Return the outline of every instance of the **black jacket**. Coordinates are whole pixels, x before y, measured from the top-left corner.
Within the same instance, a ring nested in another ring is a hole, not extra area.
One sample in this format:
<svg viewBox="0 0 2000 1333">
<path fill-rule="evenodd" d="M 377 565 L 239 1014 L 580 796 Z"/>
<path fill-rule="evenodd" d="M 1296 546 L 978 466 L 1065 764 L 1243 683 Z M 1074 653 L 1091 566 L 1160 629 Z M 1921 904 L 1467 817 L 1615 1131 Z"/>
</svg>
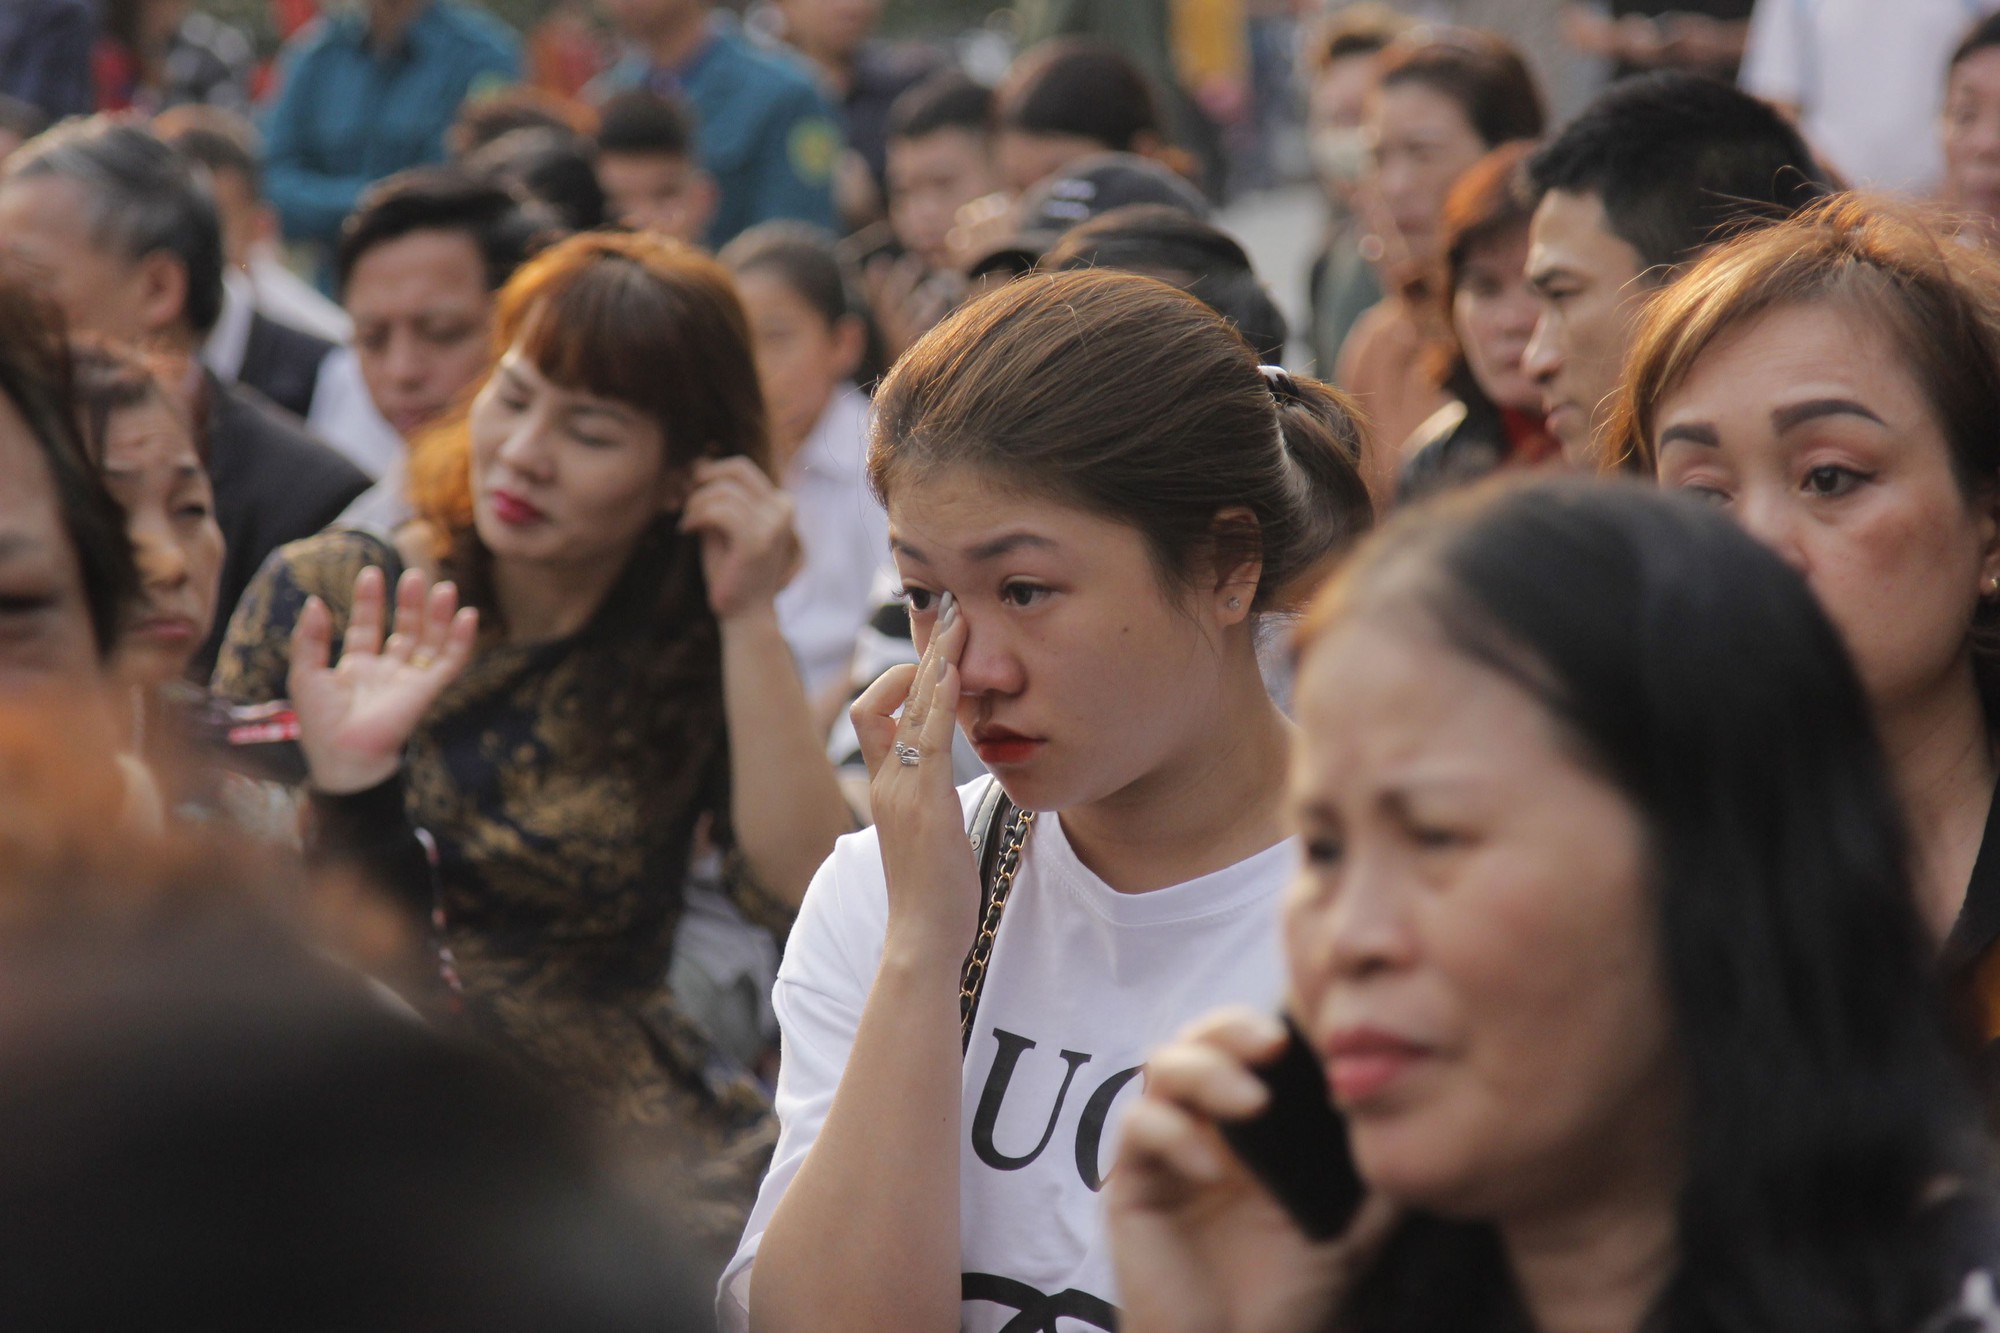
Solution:
<svg viewBox="0 0 2000 1333">
<path fill-rule="evenodd" d="M 309 412 L 320 366 L 334 344 L 254 311 L 238 380 L 300 419 Z"/>
<path fill-rule="evenodd" d="M 250 388 L 227 385 L 207 374 L 207 428 L 217 521 L 226 539 L 215 626 L 192 668 L 203 680 L 214 665 L 231 612 L 264 559 L 280 545 L 314 534 L 334 520 L 370 483 L 368 476 L 342 455 L 309 435 L 300 421 Z"/>
</svg>

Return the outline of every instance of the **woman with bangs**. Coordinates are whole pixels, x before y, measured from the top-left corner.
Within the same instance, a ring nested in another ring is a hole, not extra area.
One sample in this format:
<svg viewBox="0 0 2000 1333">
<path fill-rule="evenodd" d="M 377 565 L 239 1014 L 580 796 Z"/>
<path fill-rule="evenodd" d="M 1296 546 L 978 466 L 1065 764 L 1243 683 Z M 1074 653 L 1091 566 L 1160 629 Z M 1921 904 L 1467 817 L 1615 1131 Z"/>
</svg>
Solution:
<svg viewBox="0 0 2000 1333">
<path fill-rule="evenodd" d="M 1672 486 L 1716 503 L 1804 575 L 1846 641 L 1867 690 L 1914 840 L 1917 900 L 1955 992 L 1984 1040 L 2000 1038 L 2000 811 L 1996 799 L 1995 703 L 2000 703 L 2000 350 L 2000 266 L 1984 249 L 1955 242 L 1949 224 L 1891 203 L 1847 196 L 1719 247 L 1652 303 L 1630 353 L 1617 433 L 1621 453 Z"/>
<path fill-rule="evenodd" d="M 264 568 L 232 623 L 215 687 L 236 703 L 289 697 L 297 713 L 321 846 L 359 862 L 435 930 L 438 970 L 468 1024 L 535 1071 L 593 1103 L 617 1124 L 655 1130 L 703 1164 L 704 1180 L 682 1188 L 695 1207 L 694 1227 L 721 1236 L 739 1221 L 762 1160 L 726 1149 L 765 1130 L 769 1104 L 754 1082 L 691 1023 L 665 981 L 691 859 L 707 843 L 723 852 L 725 883 L 745 913 L 782 933 L 814 869 L 849 822 L 772 607 L 798 556 L 787 502 L 768 477 L 765 420 L 744 317 L 725 271 L 693 250 L 660 237 L 588 235 L 556 245 L 521 270 L 499 296 L 495 365 L 457 427 L 430 436 L 411 461 L 412 496 L 420 518 L 388 542 L 341 529 L 281 549 Z"/>
</svg>

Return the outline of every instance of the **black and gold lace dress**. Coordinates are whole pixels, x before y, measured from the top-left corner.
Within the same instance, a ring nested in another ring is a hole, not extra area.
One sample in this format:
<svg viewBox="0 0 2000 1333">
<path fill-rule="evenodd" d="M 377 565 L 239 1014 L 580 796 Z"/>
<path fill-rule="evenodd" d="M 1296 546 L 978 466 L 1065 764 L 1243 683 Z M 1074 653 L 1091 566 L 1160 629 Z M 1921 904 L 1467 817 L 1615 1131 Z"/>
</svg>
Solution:
<svg viewBox="0 0 2000 1333">
<path fill-rule="evenodd" d="M 687 868 L 699 829 L 714 821 L 726 800 L 726 749 L 718 726 L 710 752 L 674 756 L 702 774 L 679 810 L 661 810 L 644 783 L 601 761 L 582 702 L 598 681 L 586 633 L 526 648 L 484 641 L 464 675 L 444 694 L 411 740 L 400 780 L 354 797 L 316 801 L 325 833 L 388 850 L 388 888 L 431 919 L 460 1022 L 522 1066 L 593 1108 L 667 1166 L 681 1223 L 692 1232 L 732 1241 L 747 1212 L 774 1136 L 768 1098 L 750 1073 L 714 1048 L 678 1008 L 666 980 Z M 215 693 L 237 704 L 284 697 L 290 634 L 308 595 L 316 595 L 333 610 L 338 645 L 357 572 L 373 563 L 393 577 L 401 563 L 392 547 L 369 533 L 336 530 L 281 548 L 260 571 L 232 620 L 214 680 Z M 724 880 L 746 917 L 783 935 L 790 915 L 729 855 Z M 435 847 L 429 861 L 415 851 L 420 828 Z"/>
</svg>

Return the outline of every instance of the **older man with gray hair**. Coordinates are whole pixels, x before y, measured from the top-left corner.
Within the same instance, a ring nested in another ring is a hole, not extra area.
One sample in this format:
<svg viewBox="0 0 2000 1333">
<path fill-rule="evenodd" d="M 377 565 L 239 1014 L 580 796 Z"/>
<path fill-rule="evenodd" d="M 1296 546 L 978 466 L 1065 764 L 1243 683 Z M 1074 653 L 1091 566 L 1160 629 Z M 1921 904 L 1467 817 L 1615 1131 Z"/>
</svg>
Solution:
<svg viewBox="0 0 2000 1333">
<path fill-rule="evenodd" d="M 215 635 L 195 662 L 198 671 L 209 667 L 230 611 L 265 557 L 278 546 L 320 530 L 369 484 L 365 473 L 307 434 L 298 420 L 252 391 L 194 370 L 194 357 L 221 311 L 224 256 L 216 205 L 198 170 L 147 131 L 100 117 L 63 124 L 23 146 L 0 174 L 0 242 L 60 306 L 73 329 L 188 357 L 195 398 L 202 408 L 217 517 L 226 541 Z"/>
</svg>

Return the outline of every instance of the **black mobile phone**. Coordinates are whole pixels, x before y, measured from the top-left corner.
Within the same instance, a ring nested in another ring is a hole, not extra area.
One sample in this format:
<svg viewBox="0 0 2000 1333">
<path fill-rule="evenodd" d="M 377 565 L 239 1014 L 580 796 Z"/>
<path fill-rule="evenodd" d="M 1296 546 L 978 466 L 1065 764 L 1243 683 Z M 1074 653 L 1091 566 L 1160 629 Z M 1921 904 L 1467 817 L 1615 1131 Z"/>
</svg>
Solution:
<svg viewBox="0 0 2000 1333">
<path fill-rule="evenodd" d="M 1329 1240 L 1346 1232 L 1367 1191 L 1356 1170 L 1350 1152 L 1346 1125 L 1329 1098 L 1322 1067 L 1295 1021 L 1284 1015 L 1287 1043 L 1275 1062 L 1255 1070 L 1272 1094 L 1266 1110 L 1254 1119 L 1223 1124 L 1220 1131 L 1238 1157 L 1284 1207 L 1305 1234 L 1315 1240 Z"/>
</svg>

